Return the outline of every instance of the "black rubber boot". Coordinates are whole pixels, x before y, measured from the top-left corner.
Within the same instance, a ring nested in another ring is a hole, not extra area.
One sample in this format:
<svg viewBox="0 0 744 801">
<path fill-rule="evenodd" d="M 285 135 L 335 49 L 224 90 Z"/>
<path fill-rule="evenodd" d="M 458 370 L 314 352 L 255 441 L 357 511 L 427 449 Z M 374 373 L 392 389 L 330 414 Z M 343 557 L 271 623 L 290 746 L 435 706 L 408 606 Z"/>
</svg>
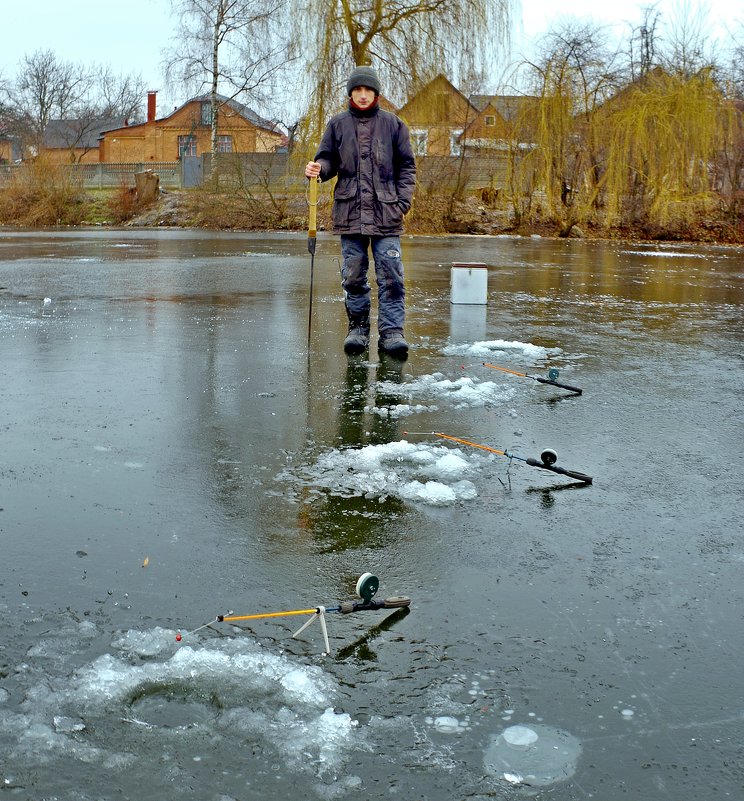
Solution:
<svg viewBox="0 0 744 801">
<path fill-rule="evenodd" d="M 344 352 L 350 355 L 357 355 L 362 353 L 369 347 L 370 323 L 368 315 L 358 317 L 349 315 L 349 330 L 344 342 Z"/>
<path fill-rule="evenodd" d="M 401 330 L 388 330 L 380 334 L 378 345 L 378 350 L 400 360 L 405 360 L 408 355 L 408 344 L 405 339 Z"/>
</svg>

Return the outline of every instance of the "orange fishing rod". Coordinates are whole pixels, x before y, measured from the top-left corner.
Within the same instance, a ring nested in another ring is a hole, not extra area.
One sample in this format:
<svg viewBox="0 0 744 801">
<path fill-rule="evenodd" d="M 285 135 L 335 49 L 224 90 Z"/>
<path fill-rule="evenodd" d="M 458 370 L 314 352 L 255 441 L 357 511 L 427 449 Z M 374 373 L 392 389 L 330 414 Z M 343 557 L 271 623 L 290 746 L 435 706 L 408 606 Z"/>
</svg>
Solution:
<svg viewBox="0 0 744 801">
<path fill-rule="evenodd" d="M 571 478 L 586 484 L 593 484 L 593 478 L 581 472 L 570 470 L 557 466 L 557 453 L 551 449 L 544 449 L 540 456 L 540 460 L 522 457 L 507 451 L 495 448 L 439 432 L 433 431 L 429 432 L 403 432 L 404 435 L 415 434 L 419 435 L 430 434 L 440 438 L 499 455 L 524 462 L 529 465 Z"/>
<path fill-rule="evenodd" d="M 556 368 L 551 368 L 548 372 L 548 378 L 544 378 L 539 376 L 535 376 L 520 372 L 497 366 L 483 361 L 483 366 L 520 377 L 525 377 L 543 384 L 549 385 L 564 389 L 579 395 L 583 394 L 581 389 L 577 387 L 561 383 L 556 380 L 559 376 L 559 370 Z"/>
</svg>

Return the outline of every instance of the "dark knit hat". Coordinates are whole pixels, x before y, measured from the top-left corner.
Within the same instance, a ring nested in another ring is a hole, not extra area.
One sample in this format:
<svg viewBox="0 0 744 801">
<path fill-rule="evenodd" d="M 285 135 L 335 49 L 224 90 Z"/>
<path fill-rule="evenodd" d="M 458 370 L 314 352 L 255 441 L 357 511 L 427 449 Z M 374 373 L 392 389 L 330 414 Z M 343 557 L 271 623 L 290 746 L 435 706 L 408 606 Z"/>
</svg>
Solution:
<svg viewBox="0 0 744 801">
<path fill-rule="evenodd" d="M 378 95 L 380 94 L 381 86 L 379 78 L 376 71 L 372 67 L 366 66 L 359 66 L 352 71 L 347 81 L 347 95 L 350 96 L 353 89 L 362 86 L 370 88 Z"/>
</svg>

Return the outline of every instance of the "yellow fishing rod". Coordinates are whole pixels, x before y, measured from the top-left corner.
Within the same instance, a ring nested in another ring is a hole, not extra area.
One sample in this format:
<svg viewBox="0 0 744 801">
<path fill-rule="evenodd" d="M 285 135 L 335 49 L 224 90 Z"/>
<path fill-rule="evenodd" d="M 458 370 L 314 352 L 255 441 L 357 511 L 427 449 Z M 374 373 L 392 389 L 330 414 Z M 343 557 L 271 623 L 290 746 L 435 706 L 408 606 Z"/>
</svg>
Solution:
<svg viewBox="0 0 744 801">
<path fill-rule="evenodd" d="M 315 621 L 319 621 L 323 635 L 326 655 L 330 653 L 330 647 L 325 618 L 326 613 L 348 614 L 363 611 L 373 611 L 383 609 L 399 609 L 410 606 L 411 600 L 408 596 L 394 596 L 381 600 L 373 600 L 379 586 L 379 578 L 368 572 L 361 575 L 357 581 L 355 591 L 361 601 L 346 601 L 331 607 L 321 605 L 311 608 L 249 614 L 245 615 L 236 615 L 231 611 L 216 617 L 199 627 L 183 634 L 179 630 L 176 634 L 176 641 L 181 642 L 184 635 L 190 636 L 216 623 L 245 621 L 304 615 L 312 615 L 307 622 L 291 636 L 296 637 Z"/>
<path fill-rule="evenodd" d="M 439 432 L 434 431 L 428 432 L 404 432 L 403 435 L 433 435 L 437 437 L 498 455 L 524 462 L 531 466 L 569 477 L 586 484 L 593 484 L 593 478 L 583 473 L 559 467 L 556 463 L 558 458 L 555 451 L 551 449 L 544 449 L 541 453 L 539 461 L 533 458 L 527 458 L 519 456 L 506 450 L 502 450 Z"/>
</svg>

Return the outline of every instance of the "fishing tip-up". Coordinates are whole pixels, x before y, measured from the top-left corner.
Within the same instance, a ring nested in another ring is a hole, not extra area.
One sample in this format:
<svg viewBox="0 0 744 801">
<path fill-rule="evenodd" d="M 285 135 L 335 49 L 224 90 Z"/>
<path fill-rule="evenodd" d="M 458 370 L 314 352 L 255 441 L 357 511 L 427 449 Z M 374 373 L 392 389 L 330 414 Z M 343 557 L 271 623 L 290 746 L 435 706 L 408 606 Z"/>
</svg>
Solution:
<svg viewBox="0 0 744 801">
<path fill-rule="evenodd" d="M 394 596 L 379 600 L 373 599 L 379 587 L 379 578 L 368 572 L 361 575 L 356 583 L 355 592 L 360 601 L 345 601 L 335 606 L 329 607 L 319 605 L 313 608 L 261 613 L 246 615 L 234 615 L 232 611 L 215 617 L 207 623 L 185 634 L 193 634 L 216 623 L 264 619 L 289 616 L 312 615 L 291 637 L 295 638 L 314 622 L 319 621 L 324 640 L 326 655 L 330 653 L 330 646 L 324 614 L 333 612 L 343 614 L 384 609 L 398 609 L 410 606 L 411 600 L 408 596 Z M 176 641 L 182 641 L 182 635 L 180 631 L 176 633 Z"/>
<path fill-rule="evenodd" d="M 557 382 L 561 372 L 557 368 L 553 367 L 549 369 L 547 378 L 532 375 L 497 366 L 487 362 L 482 362 L 483 366 L 513 375 L 530 379 L 540 383 L 553 386 L 567 390 L 578 395 L 582 395 L 583 389 L 563 383 Z"/>
</svg>

